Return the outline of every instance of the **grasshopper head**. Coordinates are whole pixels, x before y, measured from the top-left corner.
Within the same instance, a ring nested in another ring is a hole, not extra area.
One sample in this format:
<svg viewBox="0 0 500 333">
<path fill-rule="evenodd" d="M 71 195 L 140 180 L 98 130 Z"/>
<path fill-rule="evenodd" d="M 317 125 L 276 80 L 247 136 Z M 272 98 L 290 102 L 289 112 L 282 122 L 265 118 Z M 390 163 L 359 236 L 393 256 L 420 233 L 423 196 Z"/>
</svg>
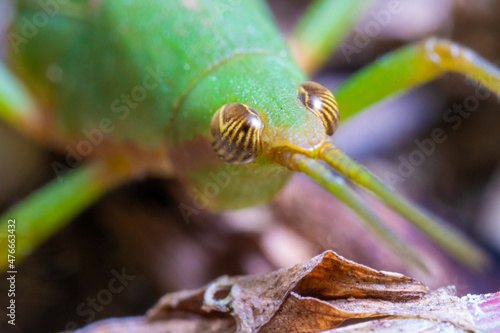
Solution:
<svg viewBox="0 0 500 333">
<path fill-rule="evenodd" d="M 254 161 L 261 156 L 270 156 L 279 163 L 283 164 L 282 157 L 284 152 L 294 151 L 309 156 L 314 156 L 316 150 L 324 145 L 327 138 L 333 134 L 338 126 L 339 116 L 338 107 L 334 97 L 328 89 L 318 83 L 307 81 L 299 85 L 297 92 L 295 109 L 272 114 L 266 113 L 264 109 L 262 113 L 253 107 L 244 104 L 236 103 L 227 104 L 218 109 L 214 115 L 211 124 L 212 146 L 220 158 L 229 163 L 238 164 L 246 164 Z M 290 112 L 303 113 L 303 120 L 298 129 L 276 125 L 269 117 L 282 117 L 293 116 Z"/>
</svg>

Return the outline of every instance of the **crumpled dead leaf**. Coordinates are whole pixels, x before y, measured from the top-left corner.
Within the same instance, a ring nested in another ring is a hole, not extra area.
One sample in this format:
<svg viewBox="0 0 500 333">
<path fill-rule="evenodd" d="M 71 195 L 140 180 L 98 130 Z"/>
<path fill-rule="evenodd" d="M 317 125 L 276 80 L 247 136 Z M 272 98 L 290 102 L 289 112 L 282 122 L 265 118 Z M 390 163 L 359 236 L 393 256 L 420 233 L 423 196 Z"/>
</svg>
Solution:
<svg viewBox="0 0 500 333">
<path fill-rule="evenodd" d="M 129 332 L 237 332 L 242 333 L 259 332 L 263 333 L 278 332 L 350 332 L 355 328 L 360 331 L 369 331 L 375 329 L 383 331 L 432 331 L 441 329 L 452 332 L 475 331 L 478 320 L 471 311 L 481 312 L 491 305 L 482 299 L 472 297 L 461 299 L 453 295 L 453 288 L 444 288 L 429 292 L 427 287 L 418 281 L 396 273 L 377 271 L 345 259 L 331 251 L 327 251 L 304 264 L 262 275 L 232 277 L 222 276 L 201 289 L 166 294 L 144 317 L 110 320 L 94 324 L 81 331 L 94 333 Z M 484 324 L 498 328 L 498 313 L 496 317 L 482 316 Z M 339 328 L 346 320 L 358 320 L 372 317 L 376 319 Z M 496 313 L 500 305 L 500 296 L 488 302 L 496 302 Z"/>
<path fill-rule="evenodd" d="M 237 323 L 237 332 L 274 332 L 276 325 L 269 321 L 278 322 L 281 327 L 289 321 L 297 321 L 301 314 L 300 308 L 304 314 L 310 306 L 300 303 L 310 303 L 313 298 L 291 304 L 289 296 L 292 292 L 298 296 L 313 297 L 324 299 L 357 297 L 362 298 L 371 297 L 392 300 L 407 300 L 420 297 L 427 293 L 427 287 L 417 281 L 398 274 L 376 271 L 342 258 L 331 251 L 327 251 L 304 264 L 262 275 L 235 277 L 231 278 L 224 276 L 212 282 L 205 287 L 189 294 L 169 294 L 162 298 L 159 302 L 147 315 L 153 320 L 159 318 L 164 314 L 179 310 L 200 313 L 200 309 L 209 313 L 231 314 Z M 312 331 L 322 330 L 338 326 L 346 319 L 363 316 L 344 314 L 339 316 L 327 314 L 317 318 Z M 289 307 L 293 312 L 292 319 L 289 312 L 279 311 Z M 289 332 L 299 331 L 288 328 Z M 187 308 L 188 304 L 194 307 Z"/>
</svg>

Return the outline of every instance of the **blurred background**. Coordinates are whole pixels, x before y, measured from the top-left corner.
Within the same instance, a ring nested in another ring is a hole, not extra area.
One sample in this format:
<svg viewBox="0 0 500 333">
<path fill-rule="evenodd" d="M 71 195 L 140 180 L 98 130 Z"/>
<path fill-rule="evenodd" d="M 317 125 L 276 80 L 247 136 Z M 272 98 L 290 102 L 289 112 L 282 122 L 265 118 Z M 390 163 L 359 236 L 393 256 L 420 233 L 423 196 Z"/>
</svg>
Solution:
<svg viewBox="0 0 500 333">
<path fill-rule="evenodd" d="M 442 79 L 380 104 L 342 125 L 335 135 L 338 146 L 387 181 L 419 146 L 416 142 L 431 138 L 433 129 L 441 128 L 448 138 L 421 162 L 391 184 L 403 195 L 460 229 L 487 249 L 496 263 L 484 273 L 469 272 L 441 252 L 413 227 L 368 197 L 370 204 L 405 241 L 417 248 L 431 270 L 429 275 L 408 266 L 364 229 L 354 214 L 304 176 L 296 175 L 271 205 L 234 212 L 193 214 L 190 223 L 186 224 L 178 208 L 179 203 L 187 200 L 185 190 L 176 180 L 143 179 L 116 189 L 49 240 L 18 266 L 16 291 L 17 319 L 15 328 L 0 323 L 0 332 L 54 332 L 74 329 L 99 319 L 143 314 L 163 293 L 188 288 L 196 288 L 221 275 L 258 274 L 303 262 L 327 249 L 332 249 L 347 258 L 377 269 L 397 271 L 421 280 L 433 288 L 455 284 L 458 294 L 500 291 L 500 167 L 500 105 L 497 96 L 486 96 L 484 90 L 462 76 L 447 73 Z M 473 49 L 500 66 L 500 1 L 415 0 L 410 2 L 402 1 L 402 13 L 391 17 L 387 25 L 356 53 L 347 56 L 340 49 L 313 79 L 333 90 L 354 72 L 389 51 L 431 36 L 449 38 Z M 0 123 L 0 207 L 2 211 L 54 177 L 50 163 L 65 157 L 33 143 Z M 288 35 L 309 1 L 268 0 L 284 36 Z M 468 102 L 471 96 L 481 97 L 477 109 L 455 127 L 443 118 L 447 111 Z M 389 1 L 379 0 L 372 6 L 344 45 L 354 45 L 355 38 Z M 3 0 L 0 4 L 0 34 L 5 37 L 13 3 Z M 0 308 L 5 309 L 7 300 L 2 286 Z M 5 45 L 0 44 L 0 56 L 5 59 Z M 5 281 L 6 275 L 0 273 L 0 280 Z"/>
</svg>

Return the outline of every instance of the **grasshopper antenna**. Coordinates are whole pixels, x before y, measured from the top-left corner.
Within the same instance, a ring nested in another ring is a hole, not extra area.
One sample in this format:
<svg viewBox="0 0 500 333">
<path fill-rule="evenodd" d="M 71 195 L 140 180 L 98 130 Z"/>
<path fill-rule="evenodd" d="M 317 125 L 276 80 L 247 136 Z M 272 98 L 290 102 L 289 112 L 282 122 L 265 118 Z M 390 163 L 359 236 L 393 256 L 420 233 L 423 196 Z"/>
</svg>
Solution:
<svg viewBox="0 0 500 333">
<path fill-rule="evenodd" d="M 389 229 L 388 229 L 377 215 L 369 209 L 367 203 L 360 198 L 343 178 L 333 173 L 316 160 L 303 155 L 290 153 L 285 159 L 282 164 L 293 170 L 304 173 L 310 177 L 326 190 L 332 194 L 349 207 L 383 240 L 390 246 L 395 253 L 401 254 L 424 272 L 429 273 L 429 270 L 416 251 L 402 241 Z"/>
<path fill-rule="evenodd" d="M 389 207 L 421 230 L 458 261 L 466 265 L 473 270 L 480 271 L 485 269 L 489 263 L 488 257 L 484 251 L 470 241 L 458 231 L 437 218 L 426 214 L 392 190 L 364 167 L 353 160 L 346 154 L 339 149 L 332 145 L 326 145 L 319 154 L 319 158 L 323 160 L 339 173 L 372 193 Z"/>
</svg>

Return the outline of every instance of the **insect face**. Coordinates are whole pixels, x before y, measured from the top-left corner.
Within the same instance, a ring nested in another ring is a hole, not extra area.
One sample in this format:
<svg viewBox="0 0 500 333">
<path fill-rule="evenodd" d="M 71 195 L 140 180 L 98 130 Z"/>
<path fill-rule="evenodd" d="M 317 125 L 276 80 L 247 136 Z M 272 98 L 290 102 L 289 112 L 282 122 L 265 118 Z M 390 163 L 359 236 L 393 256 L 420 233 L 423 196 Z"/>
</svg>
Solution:
<svg viewBox="0 0 500 333">
<path fill-rule="evenodd" d="M 265 128 L 264 118 L 255 108 L 239 103 L 226 104 L 217 110 L 212 119 L 210 128 L 212 139 L 212 146 L 220 158 L 227 162 L 235 164 L 246 164 L 252 162 L 261 155 L 264 148 L 272 154 L 284 149 L 298 151 L 307 155 L 311 154 L 325 142 L 326 138 L 334 133 L 337 127 L 339 119 L 338 107 L 334 97 L 328 89 L 318 83 L 307 81 L 300 84 L 298 88 L 298 95 L 295 95 L 299 102 L 295 109 L 286 110 L 288 113 L 295 112 L 303 112 L 309 115 L 302 124 L 293 128 L 272 128 L 272 126 Z M 277 112 L 275 116 L 285 116 Z"/>
</svg>

